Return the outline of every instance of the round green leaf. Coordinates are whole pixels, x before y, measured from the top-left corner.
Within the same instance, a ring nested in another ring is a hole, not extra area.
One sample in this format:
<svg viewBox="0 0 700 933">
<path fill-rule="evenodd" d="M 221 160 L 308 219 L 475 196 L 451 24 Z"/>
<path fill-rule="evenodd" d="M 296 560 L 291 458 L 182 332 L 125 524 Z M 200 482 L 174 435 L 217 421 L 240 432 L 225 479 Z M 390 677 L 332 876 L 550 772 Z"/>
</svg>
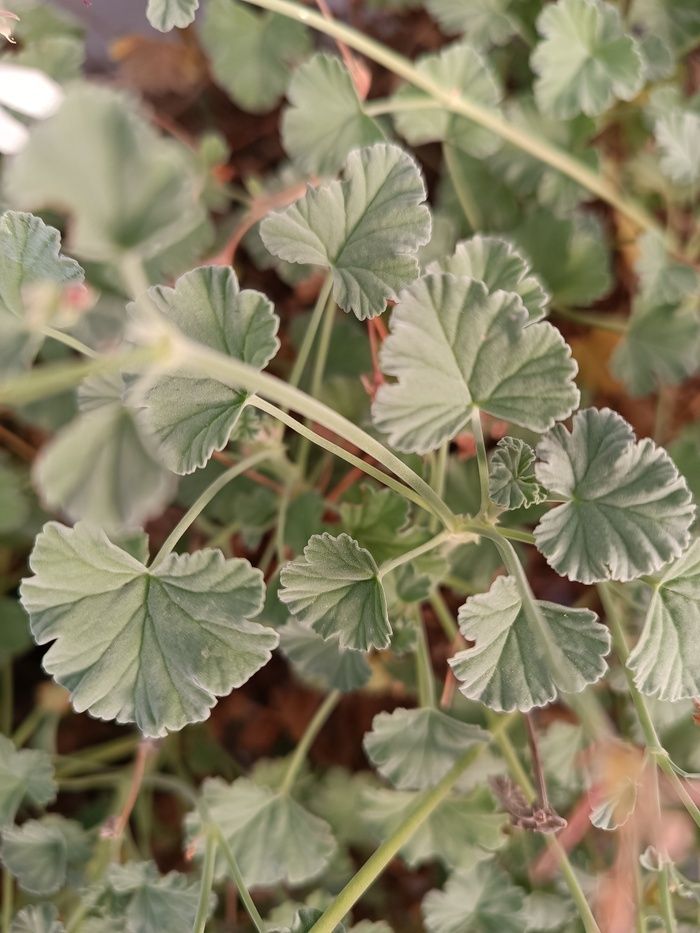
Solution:
<svg viewBox="0 0 700 933">
<path fill-rule="evenodd" d="M 470 41 L 480 47 L 505 44 L 518 30 L 517 22 L 508 14 L 513 0 L 426 0 L 427 9 L 438 22 L 442 30 L 449 35 L 463 33 L 468 36 Z"/>
<path fill-rule="evenodd" d="M 531 620 L 525 610 L 514 578 L 499 576 L 487 593 L 471 597 L 460 609 L 458 617 L 462 635 L 475 644 L 448 660 L 464 695 L 499 711 L 522 710 L 544 706 L 553 701 L 560 692 L 577 693 L 601 678 L 607 667 L 604 659 L 610 649 L 610 634 L 592 611 L 570 608 L 543 601 L 537 601 L 544 625 L 543 630 Z"/>
<path fill-rule="evenodd" d="M 148 0 L 146 15 L 151 25 L 156 29 L 162 32 L 166 32 L 176 28 L 185 28 L 194 20 L 196 12 L 199 6 L 199 0 Z"/>
<path fill-rule="evenodd" d="M 109 866 L 105 879 L 106 885 L 114 900 L 113 907 L 115 916 L 120 919 L 125 918 L 127 930 L 137 933 L 161 933 L 164 929 L 172 933 L 189 933 L 193 930 L 199 899 L 199 883 L 188 878 L 183 874 L 173 871 L 161 876 L 156 866 L 151 862 L 130 862 L 123 865 L 113 864 Z M 212 895 L 210 899 L 210 911 L 214 907 L 216 898 Z"/>
<path fill-rule="evenodd" d="M 54 781 L 54 771 L 50 755 L 44 751 L 29 749 L 17 750 L 12 742 L 4 736 L 0 734 L 0 827 L 12 823 L 22 802 L 27 799 L 36 806 L 43 807 L 54 799 L 56 794 L 56 785 Z"/>
<path fill-rule="evenodd" d="M 67 878 L 70 884 L 80 879 L 80 872 L 90 857 L 91 851 L 86 835 L 81 825 L 52 813 L 39 820 L 28 820 L 20 826 L 8 827 L 2 831 L 2 845 L 0 856 L 5 867 L 17 880 L 22 889 L 36 895 L 46 895 L 53 894 L 66 884 Z"/>
<path fill-rule="evenodd" d="M 513 885 L 508 875 L 492 862 L 479 864 L 470 870 L 456 872 L 449 879 L 443 891 L 433 890 L 428 893 L 423 902 L 423 914 L 428 933 L 523 933 L 525 920 L 524 914 L 525 898 L 523 890 Z"/>
<path fill-rule="evenodd" d="M 361 320 L 377 316 L 385 310 L 387 300 L 398 298 L 398 291 L 418 276 L 417 250 L 430 239 L 430 213 L 425 205 L 426 191 L 422 176 L 415 160 L 397 146 L 378 143 L 350 153 L 345 163 L 344 178 L 308 191 L 300 200 L 282 212 L 270 214 L 261 224 L 260 233 L 267 249 L 274 255 L 289 262 L 320 266 L 333 271 L 333 295 L 343 310 L 352 312 Z"/>
<path fill-rule="evenodd" d="M 547 430 L 557 420 L 567 417 L 578 403 L 579 394 L 573 380 L 577 368 L 560 333 L 547 322 L 530 323 L 522 300 L 514 293 L 499 291 L 490 294 L 485 285 L 473 279 L 445 274 L 429 274 L 404 291 L 391 317 L 391 334 L 383 344 L 381 362 L 384 372 L 397 378 L 398 382 L 380 386 L 372 411 L 375 425 L 388 435 L 390 443 L 401 451 L 427 453 L 453 437 L 467 425 L 474 408 L 537 431 Z"/>
<path fill-rule="evenodd" d="M 234 272 L 230 267 L 206 266 L 180 276 L 173 289 L 160 286 L 150 289 L 149 298 L 166 319 L 172 323 L 186 336 L 206 346 L 260 369 L 266 366 L 280 346 L 276 335 L 279 321 L 269 300 L 261 292 L 240 289 Z M 193 377 L 175 372 L 156 376 L 142 389 L 137 386 L 132 397 L 133 404 L 138 407 L 139 423 L 158 445 L 160 460 L 173 472 L 187 474 L 204 465 L 214 451 L 226 446 L 239 420 L 249 394 L 244 390 L 230 387 L 213 379 Z M 139 310 L 132 305 L 132 315 L 139 315 Z"/>
<path fill-rule="evenodd" d="M 22 581 L 21 596 L 37 644 L 54 643 L 44 657 L 44 668 L 71 692 L 74 707 L 100 718 L 135 723 L 146 736 L 160 736 L 206 718 L 216 699 L 244 683 L 268 661 L 279 638 L 274 631 L 248 620 L 261 610 L 264 596 L 262 574 L 243 559 L 225 560 L 221 552 L 205 549 L 191 555 L 170 555 L 156 568 L 149 568 L 110 541 L 102 531 L 80 522 L 73 530 L 52 521 L 37 538 L 29 563 L 35 575 Z"/>
<path fill-rule="evenodd" d="M 364 735 L 363 746 L 368 756 L 381 775 L 393 784 L 398 790 L 421 789 L 433 786 L 439 782 L 464 752 L 475 744 L 489 740 L 488 734 L 475 725 L 462 722 L 436 709 L 429 708 L 413 709 L 396 708 L 392 713 L 381 712 L 375 716 L 372 723 L 372 730 Z"/>
<path fill-rule="evenodd" d="M 688 488 L 667 453 L 648 439 L 636 443 L 631 426 L 612 410 L 590 408 L 575 414 L 570 432 L 558 424 L 538 443 L 536 473 L 538 481 L 563 503 L 545 514 L 534 532 L 537 546 L 557 572 L 574 580 L 591 583 L 608 579 L 627 581 L 657 570 L 671 559 L 679 556 L 687 546 L 694 510 Z"/>
<path fill-rule="evenodd" d="M 280 631 L 280 649 L 292 664 L 298 676 L 316 686 L 327 690 L 336 689 L 346 693 L 360 688 L 366 684 L 371 675 L 371 668 L 362 652 L 341 648 L 336 638 L 326 639 L 295 619 L 290 619 Z"/>
<path fill-rule="evenodd" d="M 339 647 L 366 651 L 373 647 L 386 649 L 390 641 L 391 631 L 384 592 L 379 577 L 379 570 L 371 554 L 345 533 L 335 537 L 327 533 L 312 536 L 302 557 L 284 566 L 280 575 L 282 587 L 279 592 L 279 599 L 288 606 L 290 612 L 327 639 L 338 635 Z"/>
</svg>

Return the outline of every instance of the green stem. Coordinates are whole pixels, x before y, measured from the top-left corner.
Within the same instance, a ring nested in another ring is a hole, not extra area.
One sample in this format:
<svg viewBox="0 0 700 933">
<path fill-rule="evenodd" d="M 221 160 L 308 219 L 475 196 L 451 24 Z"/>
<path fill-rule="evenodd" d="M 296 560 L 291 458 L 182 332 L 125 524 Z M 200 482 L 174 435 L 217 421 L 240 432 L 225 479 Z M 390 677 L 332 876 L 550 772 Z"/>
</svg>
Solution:
<svg viewBox="0 0 700 933">
<path fill-rule="evenodd" d="M 447 637 L 451 643 L 455 640 L 459 633 L 458 625 L 443 597 L 439 590 L 435 590 L 431 594 L 429 598 L 430 603 Z"/>
<path fill-rule="evenodd" d="M 444 161 L 449 177 L 463 213 L 471 229 L 475 233 L 481 229 L 482 221 L 479 209 L 466 184 L 460 168 L 456 151 L 451 145 L 444 143 L 442 147 Z"/>
<path fill-rule="evenodd" d="M 310 396 L 318 399 L 323 382 L 332 335 L 336 309 L 335 302 L 332 297 L 327 299 L 312 376 L 310 388 Z M 302 438 L 297 459 L 297 464 L 300 475 L 304 477 L 306 473 L 310 451 L 310 442 L 309 438 Z"/>
<path fill-rule="evenodd" d="M 379 569 L 378 575 L 380 580 L 399 567 L 435 549 L 452 538 L 458 537 L 447 531 L 443 531 L 426 542 L 390 560 L 383 563 Z"/>
<path fill-rule="evenodd" d="M 591 312 L 580 312 L 573 309 L 561 307 L 552 307 L 552 311 L 556 316 L 575 323 L 596 328 L 608 330 L 620 334 L 626 334 L 628 327 L 626 320 L 613 316 L 602 314 L 598 314 Z"/>
<path fill-rule="evenodd" d="M 47 337 L 59 342 L 81 354 L 90 358 L 97 358 L 99 354 L 78 339 L 55 328 L 47 326 L 42 329 L 42 333 Z"/>
<path fill-rule="evenodd" d="M 503 537 L 510 540 L 531 545 L 535 545 L 535 536 L 530 532 L 520 529 L 511 528 L 506 526 L 498 525 L 496 528 L 499 534 Z"/>
<path fill-rule="evenodd" d="M 14 893 L 14 879 L 9 871 L 6 867 L 2 872 L 2 933 L 9 933 L 12 925 Z"/>
<path fill-rule="evenodd" d="M 676 771 L 669 755 L 662 745 L 655 727 L 645 698 L 636 687 L 632 673 L 627 665 L 629 650 L 624 630 L 609 585 L 601 582 L 597 587 L 611 633 L 614 648 L 622 666 L 631 698 L 648 748 L 659 768 L 666 774 L 678 797 L 698 828 L 700 828 L 700 810 L 688 792 Z"/>
<path fill-rule="evenodd" d="M 308 360 L 332 287 L 332 275 L 329 272 L 320 290 L 301 345 L 289 377 L 288 383 L 294 387 L 298 387 Z"/>
<path fill-rule="evenodd" d="M 481 418 L 481 414 L 479 409 L 475 407 L 472 411 L 471 416 L 471 428 L 476 447 L 478 469 L 480 489 L 481 511 L 481 515 L 487 515 L 490 506 L 489 491 L 489 473 L 488 462 Z"/>
<path fill-rule="evenodd" d="M 301 739 L 296 747 L 280 787 L 280 794 L 289 794 L 300 772 L 311 746 L 341 698 L 341 691 L 333 690 L 325 698 L 308 724 Z"/>
<path fill-rule="evenodd" d="M 666 933 L 677 933 L 677 924 L 674 912 L 673 903 L 670 886 L 670 866 L 666 861 L 662 866 L 658 874 L 659 895 L 662 918 L 664 922 Z"/>
<path fill-rule="evenodd" d="M 37 729 L 44 719 L 48 714 L 46 710 L 37 706 L 28 715 L 20 724 L 12 736 L 12 740 L 16 748 L 21 748 L 28 740 Z"/>
<path fill-rule="evenodd" d="M 486 107 L 462 95 L 453 87 L 445 87 L 404 57 L 356 30 L 335 20 L 327 19 L 308 7 L 286 0 L 246 0 L 249 4 L 273 11 L 328 35 L 378 63 L 441 103 L 447 111 L 461 115 L 490 130 L 501 138 L 572 179 L 627 217 L 644 230 L 652 230 L 660 234 L 664 240 L 668 239 L 666 234 L 641 206 L 622 195 L 614 185 L 574 157 L 545 140 L 534 136 L 529 132 L 504 118 L 497 110 Z"/>
<path fill-rule="evenodd" d="M 264 933 L 266 926 L 250 894 L 232 849 L 218 827 L 214 827 L 219 847 L 228 865 L 233 880 L 236 886 L 240 898 L 257 932 Z"/>
<path fill-rule="evenodd" d="M 107 762 L 130 755 L 137 747 L 142 738 L 138 735 L 127 735 L 75 753 L 68 759 L 58 758 L 57 766 L 60 776 L 69 776 L 84 770 L 98 767 Z"/>
<path fill-rule="evenodd" d="M 423 110 L 437 110 L 444 109 L 444 105 L 440 101 L 432 100 L 428 98 L 415 99 L 409 98 L 400 99 L 393 97 L 375 99 L 364 103 L 362 108 L 365 114 L 372 117 L 404 112 L 413 112 Z"/>
<path fill-rule="evenodd" d="M 450 770 L 435 787 L 421 795 L 407 816 L 388 838 L 380 845 L 338 895 L 312 928 L 311 933 L 332 933 L 347 913 L 379 877 L 402 848 L 449 794 L 465 770 L 477 760 L 487 747 L 489 743 L 481 743 L 461 756 Z M 509 727 L 515 719 L 512 715 L 503 719 L 498 728 L 499 732 Z"/>
<path fill-rule="evenodd" d="M 257 396 L 252 396 L 247 403 L 271 415 L 303 437 L 307 437 L 319 446 L 349 463 L 416 504 L 421 508 L 438 516 L 445 523 L 445 518 L 437 508 L 412 488 L 399 481 L 336 444 L 310 429 L 297 419 L 289 415 L 281 408 Z M 456 519 L 452 516 L 451 523 Z"/>
<path fill-rule="evenodd" d="M 434 675 L 428 642 L 421 614 L 420 608 L 415 606 L 415 622 L 417 642 L 416 651 L 416 666 L 419 700 L 421 707 L 436 708 L 436 695 Z"/>
<path fill-rule="evenodd" d="M 0 728 L 2 733 L 9 736 L 12 730 L 14 705 L 14 683 L 12 659 L 7 659 L 2 666 L 2 708 L 0 712 Z"/>
<path fill-rule="evenodd" d="M 221 490 L 231 481 L 264 460 L 269 458 L 277 452 L 267 448 L 246 458 L 228 469 L 214 480 L 198 497 L 168 536 L 151 564 L 151 570 L 155 570 L 170 554 L 182 537 L 197 518 Z"/>
<path fill-rule="evenodd" d="M 204 858 L 201 873 L 200 893 L 196 916 L 193 927 L 193 933 L 204 933 L 211 908 L 210 902 L 214 879 L 215 860 L 218 843 L 218 832 L 208 828 L 206 834 L 206 840 Z"/>
</svg>

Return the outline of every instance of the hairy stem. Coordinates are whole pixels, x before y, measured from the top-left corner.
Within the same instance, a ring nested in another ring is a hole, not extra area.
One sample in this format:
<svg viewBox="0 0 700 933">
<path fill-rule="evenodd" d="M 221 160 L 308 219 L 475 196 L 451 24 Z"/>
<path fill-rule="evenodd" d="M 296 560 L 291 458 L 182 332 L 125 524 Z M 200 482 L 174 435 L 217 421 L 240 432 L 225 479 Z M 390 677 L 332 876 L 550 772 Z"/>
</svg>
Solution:
<svg viewBox="0 0 700 933">
<path fill-rule="evenodd" d="M 72 349 L 84 356 L 91 358 L 96 358 L 99 356 L 98 352 L 92 349 L 78 339 L 55 328 L 47 326 L 42 329 L 42 333 L 47 337 L 59 342 Z"/>
<path fill-rule="evenodd" d="M 332 335 L 336 309 L 335 301 L 331 297 L 327 297 L 319 338 L 318 346 L 314 364 L 310 388 L 310 395 L 314 398 L 318 398 L 323 382 Z M 305 477 L 310 451 L 310 442 L 308 438 L 302 438 L 297 459 L 297 463 L 300 475 Z"/>
<path fill-rule="evenodd" d="M 420 608 L 416 604 L 415 611 L 415 624 L 417 641 L 416 652 L 416 669 L 420 706 L 427 708 L 436 708 L 436 698 L 435 681 L 429 646 Z"/>
<path fill-rule="evenodd" d="M 439 621 L 448 640 L 452 643 L 457 638 L 459 631 L 457 622 L 439 590 L 435 589 L 431 594 L 429 598 L 429 602 Z"/>
<path fill-rule="evenodd" d="M 250 919 L 258 933 L 264 933 L 266 927 L 249 891 L 244 879 L 236 858 L 228 842 L 218 828 L 212 825 L 216 833 L 219 848 L 228 866 L 232 878 L 238 891 L 239 896 Z"/>
<path fill-rule="evenodd" d="M 305 761 L 308 753 L 316 738 L 338 703 L 342 695 L 339 690 L 333 690 L 325 698 L 308 724 L 301 739 L 296 747 L 280 787 L 280 793 L 289 794 Z"/>
<path fill-rule="evenodd" d="M 320 290 L 300 347 L 288 380 L 289 384 L 295 387 L 299 386 L 305 368 L 331 291 L 332 285 L 332 276 L 329 272 Z"/>
<path fill-rule="evenodd" d="M 489 496 L 489 475 L 488 462 L 481 418 L 481 413 L 479 409 L 475 407 L 472 411 L 471 416 L 471 428 L 476 447 L 478 470 L 480 489 L 480 510 L 482 515 L 487 515 L 490 503 Z"/>
<path fill-rule="evenodd" d="M 402 554 L 391 560 L 384 562 L 379 569 L 379 578 L 382 579 L 388 574 L 392 572 L 399 567 L 416 559 L 424 554 L 428 553 L 447 541 L 454 536 L 449 532 L 443 531 L 428 541 Z"/>
</svg>

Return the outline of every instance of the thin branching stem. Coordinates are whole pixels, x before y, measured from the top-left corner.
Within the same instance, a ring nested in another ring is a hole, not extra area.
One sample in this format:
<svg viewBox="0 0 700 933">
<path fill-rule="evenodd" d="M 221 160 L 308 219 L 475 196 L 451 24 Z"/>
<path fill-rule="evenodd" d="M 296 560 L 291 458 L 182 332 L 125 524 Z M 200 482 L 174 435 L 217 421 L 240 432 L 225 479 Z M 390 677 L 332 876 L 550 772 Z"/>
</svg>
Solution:
<svg viewBox="0 0 700 933">
<path fill-rule="evenodd" d="M 308 724 L 294 751 L 280 788 L 280 793 L 285 794 L 290 793 L 293 786 L 300 773 L 309 751 L 319 733 L 337 705 L 342 695 L 339 690 L 332 690 L 325 698 Z"/>
<path fill-rule="evenodd" d="M 331 273 L 329 273 L 321 286 L 315 305 L 308 323 L 305 329 L 305 333 L 288 380 L 289 384 L 295 387 L 299 387 L 320 324 L 323 317 L 325 308 L 330 294 L 333 282 Z"/>
<path fill-rule="evenodd" d="M 211 895 L 213 886 L 216 855 L 218 844 L 218 834 L 213 828 L 207 827 L 205 834 L 205 846 L 204 857 L 201 871 L 200 892 L 198 906 L 195 921 L 193 927 L 193 933 L 204 933 L 208 917 L 211 910 Z"/>
</svg>

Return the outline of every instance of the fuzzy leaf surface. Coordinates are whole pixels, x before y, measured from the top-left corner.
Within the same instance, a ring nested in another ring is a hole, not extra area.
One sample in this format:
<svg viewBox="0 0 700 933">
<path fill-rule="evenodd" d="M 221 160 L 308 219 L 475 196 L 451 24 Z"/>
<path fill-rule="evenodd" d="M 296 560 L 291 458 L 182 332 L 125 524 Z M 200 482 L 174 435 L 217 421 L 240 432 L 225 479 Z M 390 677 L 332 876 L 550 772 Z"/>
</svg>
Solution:
<svg viewBox="0 0 700 933">
<path fill-rule="evenodd" d="M 599 623 L 595 614 L 589 610 L 574 609 L 549 602 L 537 601 L 546 628 L 542 631 L 527 615 L 513 578 L 499 576 L 487 593 L 471 597 L 460 609 L 458 618 L 462 635 L 476 644 L 456 654 L 449 662 L 463 694 L 470 699 L 477 700 L 497 711 L 527 710 L 546 705 L 555 699 L 559 692 L 577 693 L 601 678 L 607 667 L 604 659 L 610 649 L 610 637 L 607 628 Z"/>
<path fill-rule="evenodd" d="M 27 906 L 17 913 L 10 928 L 10 933 L 65 933 L 65 928 L 59 919 L 58 910 L 54 904 L 44 903 Z"/>
<path fill-rule="evenodd" d="M 449 273 L 457 277 L 467 277 L 479 280 L 485 285 L 490 293 L 501 290 L 518 294 L 526 308 L 531 323 L 546 316 L 549 296 L 537 278 L 531 274 L 530 265 L 509 241 L 498 237 L 477 235 L 467 240 L 459 241 L 451 257 L 429 264 L 427 271 Z"/>
<path fill-rule="evenodd" d="M 230 267 L 204 266 L 179 277 L 174 288 L 159 286 L 149 290 L 150 300 L 163 316 L 189 338 L 259 369 L 264 368 L 278 350 L 279 342 L 276 336 L 279 322 L 271 303 L 261 292 L 240 289 L 234 272 Z M 214 379 L 200 378 L 174 372 L 161 375 L 150 381 L 143 391 L 135 390 L 132 402 L 138 406 L 140 424 L 157 442 L 160 460 L 173 472 L 187 474 L 204 465 L 214 451 L 225 448 L 238 423 L 249 393 L 242 389 L 232 388 Z"/>
<path fill-rule="evenodd" d="M 148 0 L 146 15 L 151 25 L 156 29 L 162 32 L 167 32 L 175 28 L 185 28 L 193 22 L 199 5 L 199 0 Z"/>
<path fill-rule="evenodd" d="M 106 883 L 115 901 L 115 915 L 125 917 L 127 929 L 136 933 L 160 933 L 165 929 L 174 933 L 189 933 L 193 928 L 199 900 L 199 884 L 181 873 L 174 871 L 162 876 L 153 862 L 130 862 L 122 865 L 112 864 L 106 873 Z M 212 909 L 215 900 L 212 896 Z"/>
<path fill-rule="evenodd" d="M 659 569 L 668 561 L 681 555 L 689 541 L 689 530 L 695 512 L 687 486 L 666 452 L 648 439 L 636 442 L 631 426 L 620 416 L 609 409 L 588 408 L 574 415 L 571 432 L 559 424 L 538 443 L 536 473 L 538 481 L 556 497 L 564 500 L 541 519 L 535 531 L 536 546 L 559 574 L 586 583 L 608 580 L 628 581 Z"/>
<path fill-rule="evenodd" d="M 237 0 L 208 0 L 201 28 L 202 44 L 209 58 L 215 80 L 241 109 L 253 113 L 263 113 L 273 109 L 284 94 L 289 80 L 291 68 L 306 57 L 311 50 L 311 41 L 306 27 L 281 15 L 253 10 Z"/>
<path fill-rule="evenodd" d="M 280 576 L 282 586 L 278 597 L 300 621 L 310 626 L 326 639 L 338 636 L 339 647 L 365 651 L 374 648 L 388 648 L 391 632 L 384 592 L 379 577 L 379 569 L 371 554 L 346 533 L 335 537 L 328 533 L 312 536 L 301 557 L 283 567 Z"/>
<path fill-rule="evenodd" d="M 392 713 L 382 712 L 374 717 L 371 731 L 365 734 L 363 745 L 368 756 L 381 775 L 400 790 L 426 789 L 438 783 L 466 750 L 475 744 L 488 740 L 488 734 L 475 725 L 465 723 L 438 710 L 429 708 L 411 709 L 397 708 Z"/>
<path fill-rule="evenodd" d="M 389 299 L 396 300 L 399 291 L 418 276 L 417 250 L 429 240 L 431 227 L 430 214 L 425 204 L 426 190 L 421 173 L 413 158 L 395 145 L 379 143 L 350 153 L 345 163 L 344 178 L 308 191 L 301 199 L 284 211 L 269 215 L 261 224 L 260 233 L 267 249 L 275 256 L 292 263 L 305 263 L 331 270 L 333 275 L 333 294 L 340 307 L 363 320 L 382 314 Z"/>
<path fill-rule="evenodd" d="M 224 560 L 222 552 L 204 549 L 192 554 L 170 555 L 154 570 L 112 543 L 102 531 L 81 522 L 72 529 L 51 521 L 37 538 L 29 563 L 34 575 L 22 581 L 21 595 L 37 644 L 54 643 L 44 657 L 44 669 L 71 692 L 74 707 L 100 718 L 135 723 L 145 736 L 160 736 L 206 718 L 216 699 L 242 684 L 267 663 L 279 637 L 271 630 L 248 620 L 262 609 L 264 590 L 261 573 L 243 559 Z"/>
<path fill-rule="evenodd" d="M 324 54 L 318 54 L 296 69 L 287 90 L 287 97 L 290 103 L 282 118 L 282 136 L 284 148 L 290 157 L 308 174 L 331 175 L 341 168 L 351 150 L 382 141 L 386 136 L 376 121 L 365 114 L 350 74 L 338 58 Z"/>
<path fill-rule="evenodd" d="M 279 794 L 246 778 L 240 778 L 229 785 L 219 779 L 208 779 L 203 786 L 203 797 L 211 817 L 229 843 L 238 862 L 246 884 L 250 886 L 284 884 L 295 886 L 304 884 L 320 874 L 333 856 L 336 846 L 328 824 L 308 811 L 287 794 Z M 190 832 L 197 833 L 199 826 L 199 817 L 192 813 L 186 821 Z M 220 855 L 216 862 L 220 876 L 226 872 L 226 864 Z"/>
<path fill-rule="evenodd" d="M 594 117 L 609 108 L 616 99 L 631 100 L 642 87 L 644 75 L 644 61 L 637 42 L 625 33 L 619 11 L 605 0 L 558 0 L 544 8 L 537 21 L 537 28 L 543 38 L 532 54 L 531 65 L 538 77 L 535 83 L 535 94 L 540 108 L 555 117 L 565 119 L 584 113 Z"/>
<path fill-rule="evenodd" d="M 530 446 L 520 439 L 508 436 L 499 441 L 490 459 L 489 470 L 489 495 L 492 501 L 506 509 L 526 508 L 544 501 L 547 492 L 537 481 L 535 474 L 535 452 Z"/>
<path fill-rule="evenodd" d="M 636 685 L 641 692 L 671 702 L 700 695 L 700 648 L 697 635 L 700 628 L 700 540 L 696 540 L 684 555 L 665 568 L 653 593 L 640 637 L 628 660 L 628 666 L 634 672 Z"/>
<path fill-rule="evenodd" d="M 557 420 L 567 417 L 578 403 L 579 394 L 573 382 L 576 366 L 559 332 L 547 322 L 528 324 L 528 315 L 518 294 L 500 291 L 490 294 L 484 284 L 476 280 L 444 274 L 427 275 L 404 292 L 392 315 L 390 336 L 382 344 L 381 368 L 399 382 L 380 386 L 372 411 L 375 426 L 388 435 L 391 445 L 406 452 L 425 453 L 436 448 L 464 428 L 474 408 L 537 431 L 545 430 Z"/>
<path fill-rule="evenodd" d="M 700 179 L 700 161 L 697 154 L 700 149 L 700 98 L 698 98 L 694 108 L 675 108 L 670 112 L 662 114 L 655 123 L 654 132 L 660 152 L 660 166 L 664 174 L 674 182 L 680 185 L 695 185 Z"/>
</svg>

